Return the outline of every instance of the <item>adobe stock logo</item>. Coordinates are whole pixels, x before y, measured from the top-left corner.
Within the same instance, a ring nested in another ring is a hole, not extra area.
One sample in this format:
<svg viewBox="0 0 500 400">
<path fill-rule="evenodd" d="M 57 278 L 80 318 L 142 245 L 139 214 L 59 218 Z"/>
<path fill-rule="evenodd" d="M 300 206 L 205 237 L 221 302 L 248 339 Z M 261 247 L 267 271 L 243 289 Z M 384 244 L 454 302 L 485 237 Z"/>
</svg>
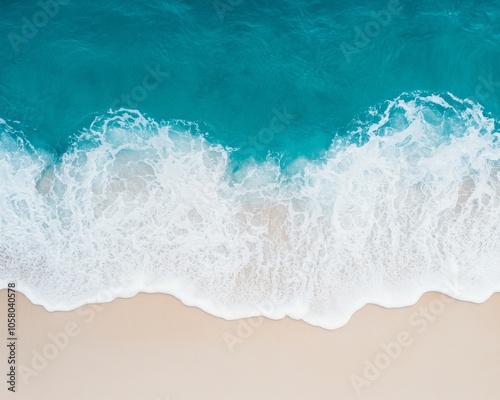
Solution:
<svg viewBox="0 0 500 400">
<path fill-rule="evenodd" d="M 160 65 L 156 65 L 154 69 L 150 66 L 145 67 L 147 73 L 142 80 L 142 84 L 139 84 L 133 87 L 128 94 L 123 94 L 118 98 L 115 99 L 111 105 L 112 110 L 113 109 L 121 107 L 132 108 L 136 108 L 138 104 L 146 100 L 148 94 L 158 88 L 165 79 L 170 76 L 170 71 L 163 71 Z"/>
<path fill-rule="evenodd" d="M 386 370 L 396 363 L 398 358 L 405 352 L 405 349 L 412 345 L 417 338 L 429 329 L 439 318 L 446 310 L 447 306 L 452 303 L 452 299 L 442 294 L 441 295 L 422 306 L 420 306 L 418 310 L 411 313 L 408 319 L 408 326 L 411 328 L 400 331 L 391 341 L 379 343 L 381 351 L 372 358 L 364 358 L 363 363 L 362 374 L 351 374 L 349 378 L 354 390 L 358 396 L 362 394 L 363 389 L 367 388 L 373 384 L 382 374 Z M 447 280 L 449 292 L 457 296 L 459 285 L 454 282 L 451 286 Z"/>
<path fill-rule="evenodd" d="M 475 89 L 475 99 L 482 103 L 486 101 L 489 97 L 493 95 L 500 86 L 500 82 L 493 80 L 493 74 L 490 74 L 486 77 L 482 76 L 482 75 L 478 77 L 478 83 Z"/>
<path fill-rule="evenodd" d="M 365 24 L 363 28 L 356 26 L 354 29 L 354 36 L 352 44 L 346 43 L 344 42 L 340 44 L 340 48 L 347 62 L 350 63 L 352 59 L 352 55 L 360 53 L 369 46 L 373 39 L 380 35 L 383 29 L 389 25 L 392 21 L 393 15 L 400 13 L 403 7 L 400 4 L 400 0 L 390 0 L 386 8 L 377 12 L 373 11 L 370 14 L 373 19 Z"/>
<path fill-rule="evenodd" d="M 247 157 L 256 157 L 258 151 L 263 151 L 266 147 L 268 145 L 273 142 L 277 134 L 285 130 L 294 120 L 296 116 L 288 112 L 286 107 L 284 107 L 280 110 L 273 108 L 272 111 L 273 115 L 268 124 L 268 126 L 263 128 L 255 135 L 250 136 L 238 146 L 244 149 L 241 154 Z"/>
<path fill-rule="evenodd" d="M 219 0 L 215 0 L 214 2 L 213 0 L 213 6 L 221 22 L 223 22 L 225 17 L 225 14 L 232 11 L 244 1 L 242 0 L 227 0 L 223 1 Z"/>
<path fill-rule="evenodd" d="M 117 298 L 123 289 L 130 287 L 132 280 L 124 277 L 119 280 L 119 286 L 112 289 L 107 288 L 98 293 L 94 298 L 88 299 L 89 304 L 77 309 L 76 314 L 84 321 L 70 321 L 66 323 L 64 327 L 55 333 L 48 333 L 47 338 L 47 342 L 39 349 L 35 348 L 31 349 L 31 359 L 29 363 L 19 365 L 19 371 L 20 377 L 25 386 L 29 385 L 31 380 L 37 377 L 45 371 L 52 363 L 57 358 L 66 351 L 66 350 L 73 342 L 77 341 L 77 337 L 84 331 L 85 327 L 94 321 L 98 313 L 102 312 L 105 308 L 105 304 L 115 298 Z"/>
<path fill-rule="evenodd" d="M 15 53 L 19 53 L 21 44 L 26 44 L 38 34 L 40 30 L 46 27 L 51 19 L 55 17 L 59 14 L 61 5 L 67 5 L 71 0 L 40 0 L 37 4 L 40 9 L 33 14 L 30 19 L 25 16 L 21 18 L 22 24 L 20 34 L 15 32 L 10 32 L 7 37 Z"/>
</svg>

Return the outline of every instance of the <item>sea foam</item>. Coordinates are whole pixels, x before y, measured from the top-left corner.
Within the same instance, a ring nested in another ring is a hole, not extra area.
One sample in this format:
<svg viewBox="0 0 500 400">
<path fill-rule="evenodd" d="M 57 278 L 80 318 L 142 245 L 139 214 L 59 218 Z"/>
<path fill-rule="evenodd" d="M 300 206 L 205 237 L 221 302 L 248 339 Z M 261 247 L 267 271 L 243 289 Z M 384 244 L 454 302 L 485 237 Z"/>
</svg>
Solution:
<svg viewBox="0 0 500 400">
<path fill-rule="evenodd" d="M 500 153 L 496 123 L 475 103 L 446 94 L 409 93 L 369 110 L 351 123 L 345 133 L 334 135 L 331 147 L 317 160 L 298 159 L 284 171 L 274 157 L 259 163 L 250 160 L 233 173 L 230 159 L 237 150 L 211 143 L 195 124 L 181 121 L 157 122 L 129 109 L 97 117 L 90 127 L 79 132 L 68 150 L 59 157 L 34 147 L 6 122 L 0 119 L 0 288 L 12 280 L 32 301 L 52 310 L 69 310 L 87 303 L 148 292 L 169 293 L 212 314 L 229 319 L 259 315 L 277 319 L 286 315 L 327 328 L 340 327 L 364 304 L 374 303 L 389 307 L 412 305 L 424 291 L 436 290 L 464 300 L 481 302 L 500 289 Z"/>
</svg>

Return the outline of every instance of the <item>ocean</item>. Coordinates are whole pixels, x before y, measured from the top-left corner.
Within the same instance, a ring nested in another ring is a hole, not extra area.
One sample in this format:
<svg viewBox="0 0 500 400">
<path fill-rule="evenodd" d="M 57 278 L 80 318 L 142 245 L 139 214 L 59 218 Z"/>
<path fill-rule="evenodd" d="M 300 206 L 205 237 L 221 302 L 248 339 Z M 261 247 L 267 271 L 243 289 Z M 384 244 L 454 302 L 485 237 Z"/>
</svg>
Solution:
<svg viewBox="0 0 500 400">
<path fill-rule="evenodd" d="M 459 299 L 481 302 L 500 289 L 500 1 L 355 0 L 347 1 L 151 0 L 147 2 L 117 1 L 28 0 L 2 3 L 0 18 L 0 289 L 12 282 L 34 302 L 52 310 L 68 310 L 92 302 L 103 302 L 144 292 L 167 293 L 219 317 L 230 319 L 260 315 L 275 319 L 287 316 L 330 329 L 344 325 L 356 310 L 369 302 L 393 308 L 412 304 L 426 291 L 439 291 Z"/>
</svg>

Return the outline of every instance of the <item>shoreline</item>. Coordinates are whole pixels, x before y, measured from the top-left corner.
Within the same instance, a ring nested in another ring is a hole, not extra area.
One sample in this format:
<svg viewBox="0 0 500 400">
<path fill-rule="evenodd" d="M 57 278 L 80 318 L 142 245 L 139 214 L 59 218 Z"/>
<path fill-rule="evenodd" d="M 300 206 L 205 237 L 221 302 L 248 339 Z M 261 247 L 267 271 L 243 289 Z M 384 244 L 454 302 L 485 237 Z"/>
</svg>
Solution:
<svg viewBox="0 0 500 400">
<path fill-rule="evenodd" d="M 494 399 L 499 389 L 500 360 L 500 293 L 481 304 L 459 301 L 438 293 L 427 293 L 413 306 L 390 309 L 375 305 L 367 305 L 353 315 L 348 324 L 334 330 L 328 330 L 288 318 L 275 320 L 259 317 L 230 321 L 210 315 L 195 307 L 186 306 L 173 296 L 161 294 L 139 294 L 132 298 L 114 300 L 108 303 L 87 305 L 72 311 L 48 312 L 40 305 L 34 305 L 21 293 L 17 291 L 17 397 L 24 400 L 97 399 L 119 398 L 123 400 L 232 399 L 385 399 L 464 399 L 477 398 L 478 388 L 482 388 L 480 399 Z M 0 292 L 0 321 L 7 321 L 7 290 Z M 1 370 L 6 371 L 7 361 L 0 359 Z M 0 343 L 6 340 L 5 332 L 1 332 Z"/>
<path fill-rule="evenodd" d="M 97 304 L 104 305 L 119 300 L 130 300 L 142 295 L 165 296 L 171 297 L 179 301 L 183 306 L 195 308 L 213 317 L 228 321 L 262 317 L 271 320 L 277 321 L 288 318 L 311 326 L 333 331 L 341 328 L 348 324 L 354 315 L 367 306 L 375 306 L 390 310 L 411 307 L 417 304 L 425 296 L 432 294 L 441 295 L 457 301 L 481 305 L 496 295 L 500 295 L 500 290 L 495 290 L 478 297 L 470 296 L 459 297 L 461 289 L 457 286 L 449 285 L 442 290 L 436 288 L 422 291 L 417 291 L 396 303 L 393 297 L 385 294 L 377 299 L 367 298 L 359 300 L 346 317 L 339 322 L 322 321 L 323 317 L 315 318 L 307 318 L 292 310 L 290 306 L 284 308 L 288 311 L 283 311 L 283 304 L 270 302 L 266 306 L 255 307 L 255 311 L 243 316 L 237 315 L 241 312 L 233 312 L 233 316 L 224 315 L 220 308 L 210 301 L 193 297 L 186 301 L 180 293 L 186 288 L 182 287 L 175 289 L 169 288 L 169 290 L 152 289 L 148 290 L 132 286 L 126 290 L 116 288 L 101 290 L 97 295 L 81 304 L 64 307 L 49 307 L 42 301 L 35 301 L 36 297 L 30 289 L 19 290 L 16 282 L 16 292 L 22 294 L 32 305 L 41 307 L 49 313 L 62 312 L 71 312 L 87 306 Z M 8 289 L 0 289 L 1 294 Z M 4 281 L 5 286 L 11 284 Z"/>
</svg>

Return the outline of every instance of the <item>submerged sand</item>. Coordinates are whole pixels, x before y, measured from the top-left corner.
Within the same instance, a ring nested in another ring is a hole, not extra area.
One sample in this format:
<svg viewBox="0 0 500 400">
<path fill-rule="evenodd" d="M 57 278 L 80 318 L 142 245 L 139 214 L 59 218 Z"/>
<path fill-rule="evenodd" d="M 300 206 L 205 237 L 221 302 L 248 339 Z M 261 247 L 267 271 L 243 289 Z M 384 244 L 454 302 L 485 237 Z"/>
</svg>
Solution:
<svg viewBox="0 0 500 400">
<path fill-rule="evenodd" d="M 286 399 L 337 400 L 360 399 L 400 400 L 423 399 L 500 399 L 500 294 L 496 294 L 483 304 L 456 301 L 437 293 L 426 293 L 415 306 L 396 309 L 368 305 L 354 315 L 347 325 L 332 332 L 290 319 L 275 321 L 262 318 L 228 321 L 210 315 L 196 308 L 186 306 L 172 296 L 157 294 L 142 294 L 130 299 L 119 299 L 107 304 L 85 306 L 70 312 L 47 312 L 43 307 L 34 305 L 18 292 L 17 299 L 17 345 L 16 394 L 8 393 L 7 379 L 0 389 L 1 397 L 31 400 L 97 400 L 106 399 L 135 400 Z M 6 327 L 7 293 L 0 291 L 0 322 Z M 7 355 L 1 351 L 1 371 L 7 371 Z M 1 329 L 0 344 L 6 341 L 6 328 Z"/>
</svg>

